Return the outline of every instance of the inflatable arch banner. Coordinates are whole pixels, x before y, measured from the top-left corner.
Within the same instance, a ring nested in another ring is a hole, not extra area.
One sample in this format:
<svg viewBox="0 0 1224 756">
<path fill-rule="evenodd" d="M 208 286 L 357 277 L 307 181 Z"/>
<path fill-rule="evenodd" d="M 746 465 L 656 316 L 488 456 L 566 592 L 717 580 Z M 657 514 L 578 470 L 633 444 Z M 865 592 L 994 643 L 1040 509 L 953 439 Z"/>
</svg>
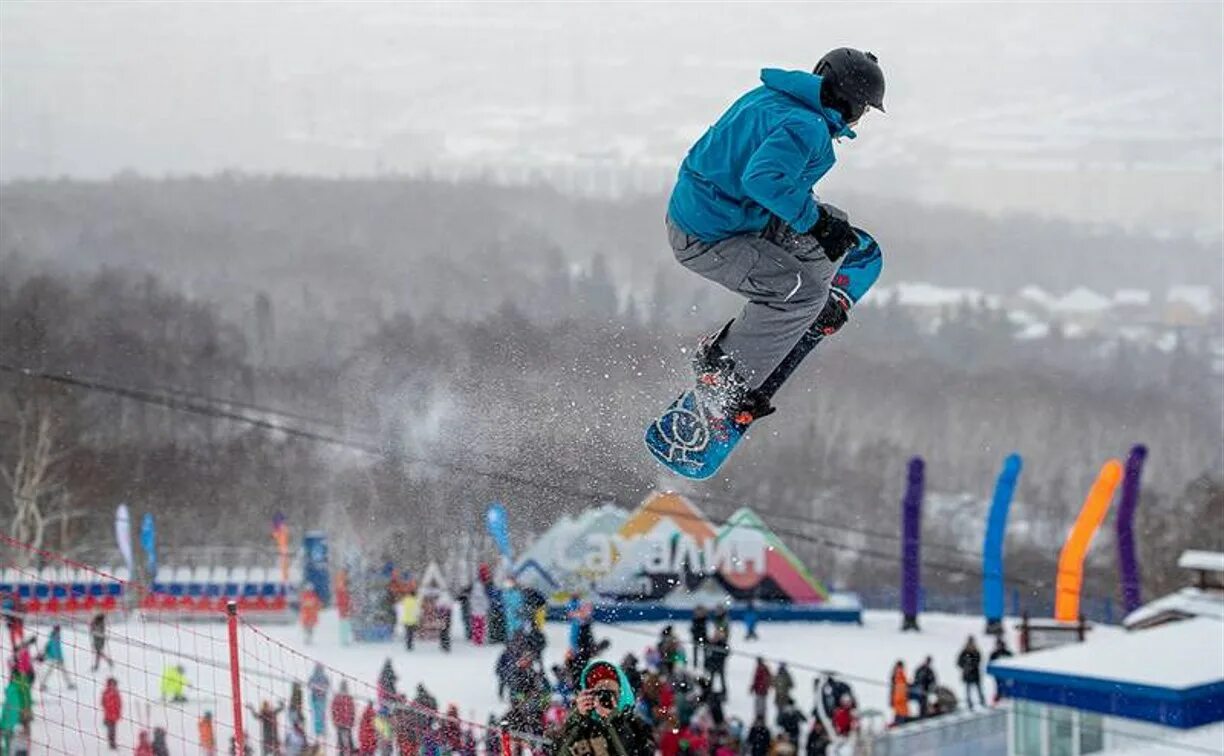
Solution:
<svg viewBox="0 0 1224 756">
<path fill-rule="evenodd" d="M 1106 462 L 1100 471 L 1090 491 L 1060 554 L 1056 584 L 1055 619 L 1064 622 L 1074 622 L 1079 619 L 1084 560 L 1093 538 L 1107 514 L 1114 494 L 1123 475 L 1122 464 L 1115 458 Z"/>
<path fill-rule="evenodd" d="M 1010 506 L 1022 467 L 1022 458 L 1017 454 L 1011 454 L 1005 460 L 997 480 L 988 517 L 983 549 L 983 611 L 989 632 L 1000 632 L 1004 611 L 1004 569 L 1003 565 L 1004 539 Z"/>
<path fill-rule="evenodd" d="M 1116 520 L 1116 535 L 1123 602 L 1126 614 L 1132 612 L 1142 604 L 1140 574 L 1135 542 L 1133 525 L 1139 497 L 1142 472 L 1148 449 L 1142 445 L 1135 445 L 1130 451 L 1127 459 L 1119 508 Z"/>
<path fill-rule="evenodd" d="M 902 503 L 902 545 L 901 605 L 903 620 L 902 630 L 917 630 L 921 588 L 920 555 L 921 513 L 924 490 L 924 460 L 920 457 L 913 457 L 908 464 L 906 490 Z"/>
</svg>

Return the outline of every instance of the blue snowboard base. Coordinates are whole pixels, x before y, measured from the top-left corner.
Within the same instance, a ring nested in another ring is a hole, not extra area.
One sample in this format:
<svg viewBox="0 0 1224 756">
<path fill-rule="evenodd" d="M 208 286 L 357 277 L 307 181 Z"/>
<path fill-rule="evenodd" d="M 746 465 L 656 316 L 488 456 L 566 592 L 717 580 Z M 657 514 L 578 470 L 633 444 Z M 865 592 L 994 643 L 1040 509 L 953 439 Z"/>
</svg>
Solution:
<svg viewBox="0 0 1224 756">
<path fill-rule="evenodd" d="M 644 439 L 647 448 L 657 461 L 677 475 L 694 480 L 704 480 L 713 476 L 743 437 L 749 426 L 739 424 L 729 417 L 710 413 L 699 400 L 693 388 L 684 392 L 658 417 L 647 427 Z"/>
</svg>

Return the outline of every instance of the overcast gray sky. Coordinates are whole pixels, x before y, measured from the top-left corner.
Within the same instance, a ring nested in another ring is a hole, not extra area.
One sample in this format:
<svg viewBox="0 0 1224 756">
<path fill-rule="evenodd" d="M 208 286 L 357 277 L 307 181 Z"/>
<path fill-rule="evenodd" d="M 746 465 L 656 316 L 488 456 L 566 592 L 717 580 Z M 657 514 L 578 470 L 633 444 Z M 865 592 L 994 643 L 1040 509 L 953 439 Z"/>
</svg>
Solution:
<svg viewBox="0 0 1224 756">
<path fill-rule="evenodd" d="M 1074 169 L 1086 185 L 1050 202 L 1088 207 L 1099 182 L 1137 189 L 1098 213 L 1130 217 L 1142 182 L 1146 192 L 1174 196 L 1189 228 L 1217 229 L 1221 164 L 1221 4 L 1217 2 L 1119 3 L 483 3 L 459 4 L 358 3 L 14 2 L 0 3 L 0 178 L 60 175 L 101 178 L 126 169 L 151 174 L 239 170 L 361 174 L 389 170 L 411 172 L 438 165 L 610 165 L 670 174 L 695 136 L 767 66 L 807 68 L 829 47 L 848 44 L 877 51 L 889 76 L 888 114 L 864 122 L 862 139 L 841 155 L 856 171 L 838 171 L 849 189 L 928 193 L 937 200 L 979 202 L 981 175 L 998 188 L 984 209 L 1023 208 L 1031 193 L 1016 175 Z"/>
</svg>

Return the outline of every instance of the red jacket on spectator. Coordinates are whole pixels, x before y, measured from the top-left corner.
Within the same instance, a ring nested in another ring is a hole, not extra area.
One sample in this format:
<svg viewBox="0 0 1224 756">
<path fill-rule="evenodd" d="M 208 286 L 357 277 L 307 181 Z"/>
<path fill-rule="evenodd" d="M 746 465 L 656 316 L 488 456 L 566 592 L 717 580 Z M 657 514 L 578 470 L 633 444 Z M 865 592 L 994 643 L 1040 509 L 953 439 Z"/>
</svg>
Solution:
<svg viewBox="0 0 1224 756">
<path fill-rule="evenodd" d="M 339 618 L 346 619 L 351 615 L 351 596 L 348 587 L 348 578 L 347 573 L 344 569 L 336 570 L 335 576 L 333 593 Z"/>
<path fill-rule="evenodd" d="M 308 588 L 302 592 L 300 599 L 300 618 L 301 624 L 304 628 L 311 629 L 317 625 L 322 604 L 316 593 L 312 589 Z"/>
<path fill-rule="evenodd" d="M 442 742 L 445 749 L 451 751 L 457 751 L 462 745 L 462 733 L 458 710 L 456 704 L 450 704 L 447 709 L 446 718 L 442 720 L 439 729 Z"/>
<path fill-rule="evenodd" d="M 659 752 L 664 756 L 676 756 L 679 752 L 680 735 L 678 730 L 673 726 L 667 726 L 663 728 L 663 733 L 658 739 L 658 744 Z"/>
<path fill-rule="evenodd" d="M 104 722 L 112 723 L 120 721 L 122 708 L 122 703 L 117 681 L 112 678 L 107 682 L 101 700 L 104 717 Z"/>
<path fill-rule="evenodd" d="M 679 733 L 679 741 L 688 741 L 689 746 L 688 753 L 696 755 L 700 754 L 703 755 L 708 753 L 708 741 L 706 737 L 695 730 L 689 725 L 682 727 Z"/>
<path fill-rule="evenodd" d="M 147 731 L 141 731 L 138 736 L 138 743 L 135 752 L 135 756 L 154 756 L 154 751 Z"/>
<path fill-rule="evenodd" d="M 675 711 L 675 692 L 670 682 L 666 680 L 661 680 L 658 691 L 658 706 L 660 718 L 665 718 Z"/>
<path fill-rule="evenodd" d="M 854 723 L 854 713 L 852 707 L 846 704 L 842 704 L 836 707 L 832 715 L 832 722 L 835 732 L 840 736 L 847 736 L 851 733 Z"/>
<path fill-rule="evenodd" d="M 331 707 L 331 711 L 333 722 L 337 728 L 342 728 L 351 729 L 355 722 L 355 705 L 353 699 L 349 694 L 341 692 L 336 695 L 333 699 Z"/>
<path fill-rule="evenodd" d="M 750 694 L 762 696 L 767 695 L 771 688 L 772 682 L 772 676 L 763 662 L 758 661 L 753 677 L 750 688 Z"/>
<path fill-rule="evenodd" d="M 376 750 L 378 741 L 377 732 L 375 728 L 375 713 L 372 703 L 362 713 L 358 734 L 358 744 L 359 752 L 364 755 L 374 754 Z"/>
</svg>

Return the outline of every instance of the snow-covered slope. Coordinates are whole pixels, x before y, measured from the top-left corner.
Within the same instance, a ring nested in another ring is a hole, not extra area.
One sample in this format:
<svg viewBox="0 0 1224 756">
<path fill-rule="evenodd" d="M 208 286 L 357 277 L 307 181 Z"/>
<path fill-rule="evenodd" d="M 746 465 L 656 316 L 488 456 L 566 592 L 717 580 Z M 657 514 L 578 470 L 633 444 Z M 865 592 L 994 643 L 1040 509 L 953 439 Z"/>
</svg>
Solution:
<svg viewBox="0 0 1224 756">
<path fill-rule="evenodd" d="M 132 620 L 113 626 L 112 648 L 117 668 L 90 675 L 87 632 L 82 626 L 64 628 L 68 666 L 78 682 L 76 691 L 65 691 L 53 680 L 50 693 L 36 693 L 35 742 L 43 745 L 39 752 L 98 754 L 102 729 L 98 705 L 105 677 L 114 674 L 125 697 L 125 715 L 119 730 L 120 750 L 129 752 L 135 741 L 134 723 L 167 727 L 172 753 L 196 752 L 196 722 L 202 711 L 211 710 L 226 741 L 232 721 L 224 626 L 175 627 Z M 729 714 L 750 719 L 751 703 L 746 691 L 756 655 L 790 662 L 800 705 L 811 707 L 814 670 L 831 669 L 847 676 L 865 709 L 888 709 L 886 681 L 893 663 L 902 658 L 910 671 L 929 653 L 940 678 L 956 690 L 959 679 L 954 657 L 971 633 L 985 650 L 991 648 L 978 617 L 923 614 L 921 633 L 900 633 L 900 617 L 894 612 L 865 612 L 863 627 L 832 624 L 761 625 L 758 641 L 744 641 L 742 626 L 733 627 Z M 349 684 L 361 707 L 372 694 L 371 685 L 385 659 L 391 659 L 399 676 L 399 691 L 411 693 L 422 682 L 444 705 L 454 701 L 464 717 L 484 722 L 490 712 L 501 712 L 493 673 L 499 647 L 474 648 L 458 637 L 452 654 L 443 654 L 433 642 L 420 642 L 411 654 L 398 643 L 339 646 L 335 614 L 325 611 L 312 646 L 305 646 L 298 627 L 267 627 L 266 638 L 244 629 L 241 642 L 245 703 L 256 705 L 263 699 L 278 701 L 289 698 L 289 678 L 305 680 L 317 659 L 363 684 Z M 643 649 L 657 638 L 662 624 L 598 626 L 595 634 L 612 642 L 608 656 L 618 660 L 631 651 L 641 659 Z M 167 663 L 182 663 L 192 684 L 186 705 L 170 705 L 159 702 L 159 676 Z M 557 664 L 563 659 L 568 628 L 561 623 L 547 626 L 546 664 Z M 1092 632 L 1101 635 L 1121 632 L 1113 628 L 1099 627 Z M 246 727 L 258 726 L 248 711 Z M 687 627 L 676 628 L 687 640 Z"/>
</svg>

